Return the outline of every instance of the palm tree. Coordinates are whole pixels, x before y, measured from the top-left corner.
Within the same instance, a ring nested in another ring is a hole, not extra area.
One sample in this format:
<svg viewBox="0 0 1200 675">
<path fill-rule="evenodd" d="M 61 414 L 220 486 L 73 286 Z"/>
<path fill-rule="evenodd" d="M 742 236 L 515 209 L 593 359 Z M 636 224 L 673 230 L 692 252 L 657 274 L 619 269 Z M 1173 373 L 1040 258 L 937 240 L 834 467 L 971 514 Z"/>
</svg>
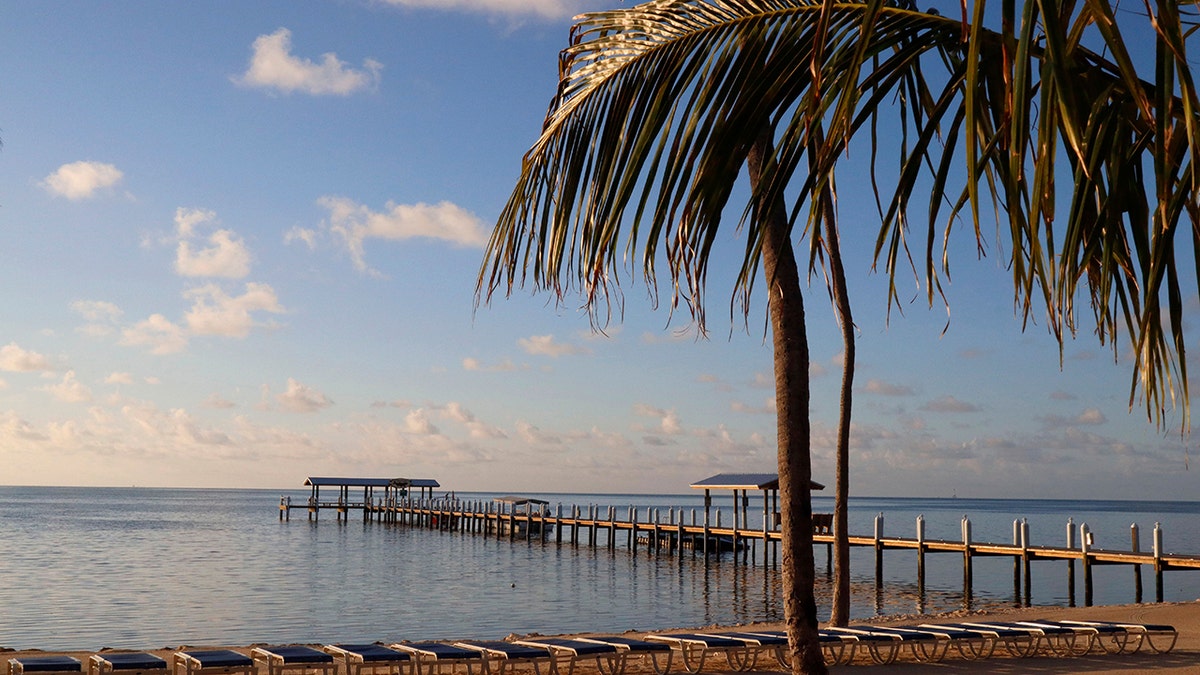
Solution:
<svg viewBox="0 0 1200 675">
<path fill-rule="evenodd" d="M 632 7 L 580 16 L 560 60 L 560 81 L 541 134 L 524 159 L 518 181 L 489 241 L 478 283 L 478 303 L 527 284 L 557 295 L 580 292 L 598 324 L 610 321 L 626 273 L 657 289 L 657 269 L 666 264 L 672 309 L 684 305 L 701 331 L 705 330 L 705 277 L 713 247 L 731 245 L 718 237 L 735 183 L 745 170 L 751 193 L 734 228 L 744 239 L 743 261 L 732 295 L 747 314 L 755 283 L 764 283 L 775 364 L 785 613 L 795 671 L 825 672 L 816 635 L 810 494 L 809 357 L 796 244 L 807 240 L 811 259 L 822 250 L 841 266 L 828 202 L 839 160 L 854 148 L 895 155 L 891 190 L 873 170 L 871 182 L 881 204 L 876 256 L 891 280 L 889 300 L 896 300 L 895 276 L 907 267 L 924 282 L 930 303 L 940 296 L 948 239 L 964 221 L 983 250 L 983 212 L 993 207 L 1024 319 L 1045 308 L 1048 326 L 1060 342 L 1077 327 L 1073 300 L 1087 291 L 1101 341 L 1116 341 L 1122 326 L 1136 355 L 1134 386 L 1141 385 L 1148 413 L 1161 422 L 1168 401 L 1187 396 L 1180 283 L 1173 240 L 1185 215 L 1200 233 L 1197 100 L 1186 57 L 1185 22 L 1170 0 L 1156 6 L 1147 43 L 1157 48 L 1152 79 L 1142 80 L 1107 0 L 1025 0 L 1002 0 L 995 29 L 984 28 L 985 1 L 976 0 L 973 16 L 956 19 L 916 10 L 904 0 L 656 0 Z M 910 255 L 908 213 L 918 185 L 929 184 L 927 224 L 918 230 L 919 255 Z M 1070 170 L 1074 178 L 1065 214 L 1056 209 L 1057 172 Z M 1192 235 L 1200 263 L 1200 235 Z M 900 138 L 894 150 L 883 138 Z"/>
</svg>

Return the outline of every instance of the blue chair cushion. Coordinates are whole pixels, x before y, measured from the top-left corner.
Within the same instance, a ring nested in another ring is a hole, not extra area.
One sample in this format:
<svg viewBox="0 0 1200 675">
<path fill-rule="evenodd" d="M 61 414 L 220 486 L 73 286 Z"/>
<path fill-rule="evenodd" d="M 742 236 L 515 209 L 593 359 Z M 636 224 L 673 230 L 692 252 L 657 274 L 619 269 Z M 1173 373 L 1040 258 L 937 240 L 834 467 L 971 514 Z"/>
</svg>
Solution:
<svg viewBox="0 0 1200 675">
<path fill-rule="evenodd" d="M 365 662 L 398 661 L 406 661 L 410 658 L 407 653 L 395 650 L 376 644 L 338 644 L 333 646 L 344 651 L 354 654 L 359 657 Z"/>
<path fill-rule="evenodd" d="M 111 665 L 113 670 L 164 670 L 168 667 L 166 661 L 154 655 L 145 653 L 115 653 L 99 655 Z"/>
<path fill-rule="evenodd" d="M 210 651 L 187 651 L 183 653 L 199 662 L 202 668 L 216 668 L 253 666 L 254 662 L 251 658 L 241 653 L 230 650 L 212 650 Z"/>
<path fill-rule="evenodd" d="M 18 657 L 10 660 L 20 663 L 24 672 L 82 671 L 80 660 L 67 656 L 49 656 L 47 657 Z"/>
</svg>

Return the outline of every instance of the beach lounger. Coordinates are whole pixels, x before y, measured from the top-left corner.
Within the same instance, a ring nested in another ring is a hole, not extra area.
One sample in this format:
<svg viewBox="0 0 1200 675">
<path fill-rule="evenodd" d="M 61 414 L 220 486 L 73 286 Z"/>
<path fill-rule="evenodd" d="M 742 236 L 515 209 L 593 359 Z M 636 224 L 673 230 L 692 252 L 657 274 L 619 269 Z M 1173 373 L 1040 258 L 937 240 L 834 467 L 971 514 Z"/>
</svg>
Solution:
<svg viewBox="0 0 1200 675">
<path fill-rule="evenodd" d="M 1034 649 L 1035 653 L 1043 644 L 1052 653 L 1063 656 L 1079 655 L 1088 651 L 1091 646 L 1091 636 L 1086 636 L 1084 640 L 1083 651 L 1078 651 L 1080 636 L 1078 632 L 1069 628 L 1047 624 L 1038 625 L 1030 622 L 1015 622 L 1005 621 L 989 622 L 969 622 L 967 625 L 1028 631 L 1034 637 Z"/>
<path fill-rule="evenodd" d="M 991 657 L 996 643 L 994 638 L 976 631 L 967 631 L 949 627 L 928 625 L 924 626 L 903 625 L 883 627 L 870 626 L 871 630 L 875 632 L 896 634 L 902 639 L 903 643 L 909 645 L 916 660 L 923 662 L 940 662 L 947 654 L 953 646 L 961 657 L 968 660 L 973 660 Z"/>
<path fill-rule="evenodd" d="M 318 671 L 325 675 L 335 675 L 335 666 L 333 656 L 321 650 L 306 646 L 296 645 L 292 646 L 278 646 L 256 647 L 251 650 L 251 658 L 267 667 L 267 675 L 281 675 L 286 671 Z"/>
<path fill-rule="evenodd" d="M 1081 655 L 1089 652 L 1098 645 L 1104 653 L 1117 654 L 1136 648 L 1140 639 L 1135 642 L 1129 631 L 1118 626 L 1105 624 L 1097 625 L 1086 625 L 1079 623 L 1041 619 L 1036 619 L 1025 623 L 1041 625 L 1051 625 L 1069 628 L 1088 639 L 1087 650 L 1080 649 L 1077 653 Z"/>
<path fill-rule="evenodd" d="M 842 665 L 850 663 L 853 659 L 858 640 L 852 636 L 837 635 L 824 631 L 818 631 L 818 636 L 824 659 L 827 665 Z M 786 631 L 753 631 L 753 635 L 758 635 L 787 640 Z M 784 647 L 785 652 L 788 647 Z"/>
<path fill-rule="evenodd" d="M 1029 657 L 1035 654 L 1041 638 L 1032 631 L 998 626 L 986 626 L 982 624 L 966 623 L 948 623 L 944 624 L 921 624 L 918 628 L 927 629 L 940 628 L 961 630 L 980 634 L 991 638 L 998 645 L 1003 645 L 1010 655 L 1018 657 Z"/>
<path fill-rule="evenodd" d="M 530 665 L 535 675 L 540 675 L 540 666 L 545 665 L 553 672 L 555 665 L 555 660 L 550 651 L 544 648 L 533 647 L 501 641 L 456 641 L 455 646 L 478 651 L 483 655 L 487 672 L 497 675 L 501 675 L 510 667 L 520 665 Z"/>
<path fill-rule="evenodd" d="M 1063 621 L 1062 624 L 1075 625 L 1082 625 L 1094 627 L 1106 626 L 1124 628 L 1133 637 L 1138 637 L 1136 644 L 1127 650 L 1131 653 L 1138 651 L 1144 643 L 1157 653 L 1167 653 L 1174 647 L 1178 637 L 1178 632 L 1173 626 L 1162 624 L 1142 624 L 1118 622 L 1096 621 Z M 1154 641 L 1155 637 L 1159 640 L 1156 645 Z"/>
<path fill-rule="evenodd" d="M 112 675 L 118 672 L 122 675 L 166 675 L 168 668 L 167 662 L 163 659 L 148 653 L 103 653 L 92 655 L 89 660 L 89 675 Z"/>
<path fill-rule="evenodd" d="M 786 670 L 790 670 L 790 658 L 788 654 L 788 641 L 786 636 L 774 636 L 742 631 L 723 631 L 718 633 L 703 633 L 707 635 L 733 639 L 745 642 L 750 653 L 750 662 L 747 668 L 752 668 L 756 665 L 758 658 L 761 654 L 766 653 L 773 657 L 780 667 Z"/>
<path fill-rule="evenodd" d="M 681 659 L 687 672 L 696 673 L 701 670 L 707 657 L 716 654 L 723 654 L 731 670 L 746 671 L 751 667 L 751 650 L 746 642 L 729 638 L 717 637 L 696 633 L 677 633 L 673 634 L 652 634 L 646 636 L 646 640 L 664 642 L 680 653 Z"/>
<path fill-rule="evenodd" d="M 628 664 L 630 658 L 638 657 L 644 661 L 648 660 L 657 675 L 668 675 L 673 657 L 673 650 L 665 643 L 649 641 L 621 636 L 591 636 L 579 639 L 583 641 L 610 645 L 617 648 L 623 657 L 619 665 L 621 670 L 615 675 L 621 675 Z M 660 665 L 658 658 L 665 654 L 665 661 Z"/>
<path fill-rule="evenodd" d="M 610 644 L 567 638 L 529 638 L 522 640 L 516 640 L 514 644 L 547 650 L 553 657 L 553 672 L 563 674 L 563 666 L 566 665 L 565 675 L 572 675 L 576 662 L 582 659 L 594 658 L 598 669 L 603 675 L 617 675 L 624 672 L 625 652 Z"/>
<path fill-rule="evenodd" d="M 257 669 L 254 660 L 242 653 L 230 650 L 210 650 L 206 651 L 179 651 L 174 654 L 174 665 L 175 675 L 178 675 L 181 666 L 184 670 L 184 675 L 256 675 Z"/>
<path fill-rule="evenodd" d="M 412 662 L 409 653 L 370 643 L 372 644 L 344 644 L 326 645 L 323 650 L 343 662 L 343 675 L 362 675 L 363 671 L 372 674 L 384 673 L 388 675 L 401 675 L 405 666 Z"/>
<path fill-rule="evenodd" d="M 880 664 L 889 664 L 894 662 L 900 651 L 903 641 L 902 637 L 894 633 L 874 632 L 865 627 L 845 627 L 827 626 L 823 632 L 855 641 L 858 647 L 865 646 L 873 662 Z"/>
<path fill-rule="evenodd" d="M 472 674 L 474 665 L 479 663 L 482 669 L 487 667 L 481 651 L 463 648 L 439 642 L 422 642 L 420 643 L 396 643 L 387 645 L 391 648 L 409 653 L 413 659 L 414 675 L 421 675 L 422 669 L 426 669 L 427 675 L 433 675 L 438 672 L 443 672 L 448 669 L 452 671 L 458 665 L 465 665 L 468 675 Z"/>
<path fill-rule="evenodd" d="M 37 673 L 41 675 L 55 675 L 65 673 L 82 673 L 82 665 L 79 660 L 69 656 L 50 656 L 34 657 L 28 656 L 26 657 L 16 657 L 8 659 L 8 674 L 13 675 L 20 675 L 24 673 Z"/>
</svg>

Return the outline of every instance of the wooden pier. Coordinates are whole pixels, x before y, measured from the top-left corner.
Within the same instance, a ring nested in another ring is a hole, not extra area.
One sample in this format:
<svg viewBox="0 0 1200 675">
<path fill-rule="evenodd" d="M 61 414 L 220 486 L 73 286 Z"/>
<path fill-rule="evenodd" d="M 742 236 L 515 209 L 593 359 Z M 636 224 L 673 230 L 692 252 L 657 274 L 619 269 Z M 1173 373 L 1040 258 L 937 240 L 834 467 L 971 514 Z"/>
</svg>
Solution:
<svg viewBox="0 0 1200 675">
<path fill-rule="evenodd" d="M 735 498 L 734 524 L 722 524 L 722 511 L 711 511 L 707 493 L 704 510 L 664 509 L 591 505 L 570 507 L 565 514 L 562 503 L 552 510 L 546 501 L 504 497 L 493 501 L 434 498 L 428 485 L 414 497 L 407 491 L 419 485 L 409 479 L 390 479 L 379 497 L 373 492 L 382 485 L 339 484 L 339 499 L 328 503 L 315 497 L 318 485 L 329 486 L 331 480 L 374 480 L 370 479 L 311 479 L 315 494 L 308 504 L 291 504 L 287 497 L 280 501 L 280 519 L 290 518 L 290 509 L 304 508 L 315 521 L 323 508 L 337 509 L 339 521 L 347 519 L 350 510 L 361 510 L 363 520 L 528 541 L 538 540 L 615 549 L 621 542 L 632 554 L 643 548 L 648 554 L 703 555 L 707 563 L 711 556 L 732 552 L 734 561 L 761 561 L 764 566 L 777 565 L 781 534 L 775 514 L 765 507 L 761 527 L 750 527 L 744 500 L 739 504 Z M 1150 551 L 1142 551 L 1137 525 L 1131 527 L 1131 547 L 1128 551 L 1093 548 L 1089 526 L 1068 521 L 1066 546 L 1031 546 L 1027 522 L 1014 520 L 1012 544 L 976 542 L 972 539 L 970 520 L 962 518 L 960 540 L 926 539 L 923 517 L 917 517 L 915 538 L 884 536 L 882 514 L 876 517 L 873 536 L 849 536 L 849 546 L 874 549 L 876 586 L 882 587 L 884 555 L 887 550 L 916 551 L 918 590 L 924 591 L 927 555 L 948 553 L 962 558 L 964 596 L 971 596 L 974 560 L 986 557 L 1009 557 L 1014 564 L 1014 589 L 1029 602 L 1032 561 L 1058 560 L 1067 563 L 1070 602 L 1073 606 L 1076 565 L 1082 567 L 1085 605 L 1092 605 L 1094 566 L 1125 565 L 1133 567 L 1137 602 L 1142 602 L 1142 567 L 1153 570 L 1156 602 L 1163 601 L 1163 575 L 1165 571 L 1200 570 L 1200 555 L 1165 554 L 1162 549 L 1162 529 L 1155 523 Z M 834 538 L 826 518 L 818 518 L 812 540 L 831 552 Z M 362 500 L 349 500 L 349 486 L 365 487 Z M 408 488 L 400 489 L 395 481 L 408 481 Z"/>
</svg>

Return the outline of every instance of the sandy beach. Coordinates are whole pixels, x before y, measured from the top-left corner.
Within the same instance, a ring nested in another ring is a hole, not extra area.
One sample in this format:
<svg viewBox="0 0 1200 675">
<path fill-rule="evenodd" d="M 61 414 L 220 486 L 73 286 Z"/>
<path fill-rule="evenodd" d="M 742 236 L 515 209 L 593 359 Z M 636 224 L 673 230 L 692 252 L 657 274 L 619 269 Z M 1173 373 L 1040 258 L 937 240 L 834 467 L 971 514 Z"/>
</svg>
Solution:
<svg viewBox="0 0 1200 675">
<path fill-rule="evenodd" d="M 917 663 L 906 650 L 894 664 L 874 665 L 864 651 L 852 664 L 832 667 L 831 673 L 869 673 L 877 675 L 896 673 L 990 673 L 1003 675 L 1020 673 L 1038 675 L 1084 673 L 1109 675 L 1141 673 L 1200 673 L 1200 601 L 1191 602 L 1072 608 L 1050 607 L 1017 608 L 1000 612 L 960 612 L 929 616 L 886 617 L 864 623 L 879 625 L 895 625 L 919 622 L 934 622 L 1049 619 L 1098 620 L 1173 625 L 1179 632 L 1178 643 L 1169 653 L 1159 654 L 1145 648 L 1134 654 L 1102 654 L 1095 651 L 1083 656 L 1065 657 L 1039 655 L 1031 658 L 1016 658 L 1003 654 L 1003 649 L 987 660 L 970 661 L 958 658 L 953 653 L 940 663 Z M 170 661 L 171 654 L 178 649 L 232 648 L 248 654 L 252 646 L 179 645 L 161 646 L 147 645 L 144 651 L 156 654 Z M 69 654 L 86 663 L 92 652 L 46 652 L 34 650 L 16 651 L 8 649 L 0 651 L 7 672 L 8 659 L 21 656 L 42 656 L 54 654 Z M 704 672 L 729 672 L 722 659 L 715 659 L 706 664 Z M 776 665 L 761 658 L 755 672 L 779 672 Z M 595 675 L 595 668 L 583 663 L 574 671 L 580 675 Z M 780 628 L 780 624 L 753 624 L 754 629 Z M 685 672 L 676 658 L 671 673 Z M 630 672 L 653 672 L 648 668 L 638 669 L 631 662 Z M 707 626 L 702 630 L 711 631 L 719 627 Z M 738 626 L 739 631 L 749 626 Z"/>
</svg>

